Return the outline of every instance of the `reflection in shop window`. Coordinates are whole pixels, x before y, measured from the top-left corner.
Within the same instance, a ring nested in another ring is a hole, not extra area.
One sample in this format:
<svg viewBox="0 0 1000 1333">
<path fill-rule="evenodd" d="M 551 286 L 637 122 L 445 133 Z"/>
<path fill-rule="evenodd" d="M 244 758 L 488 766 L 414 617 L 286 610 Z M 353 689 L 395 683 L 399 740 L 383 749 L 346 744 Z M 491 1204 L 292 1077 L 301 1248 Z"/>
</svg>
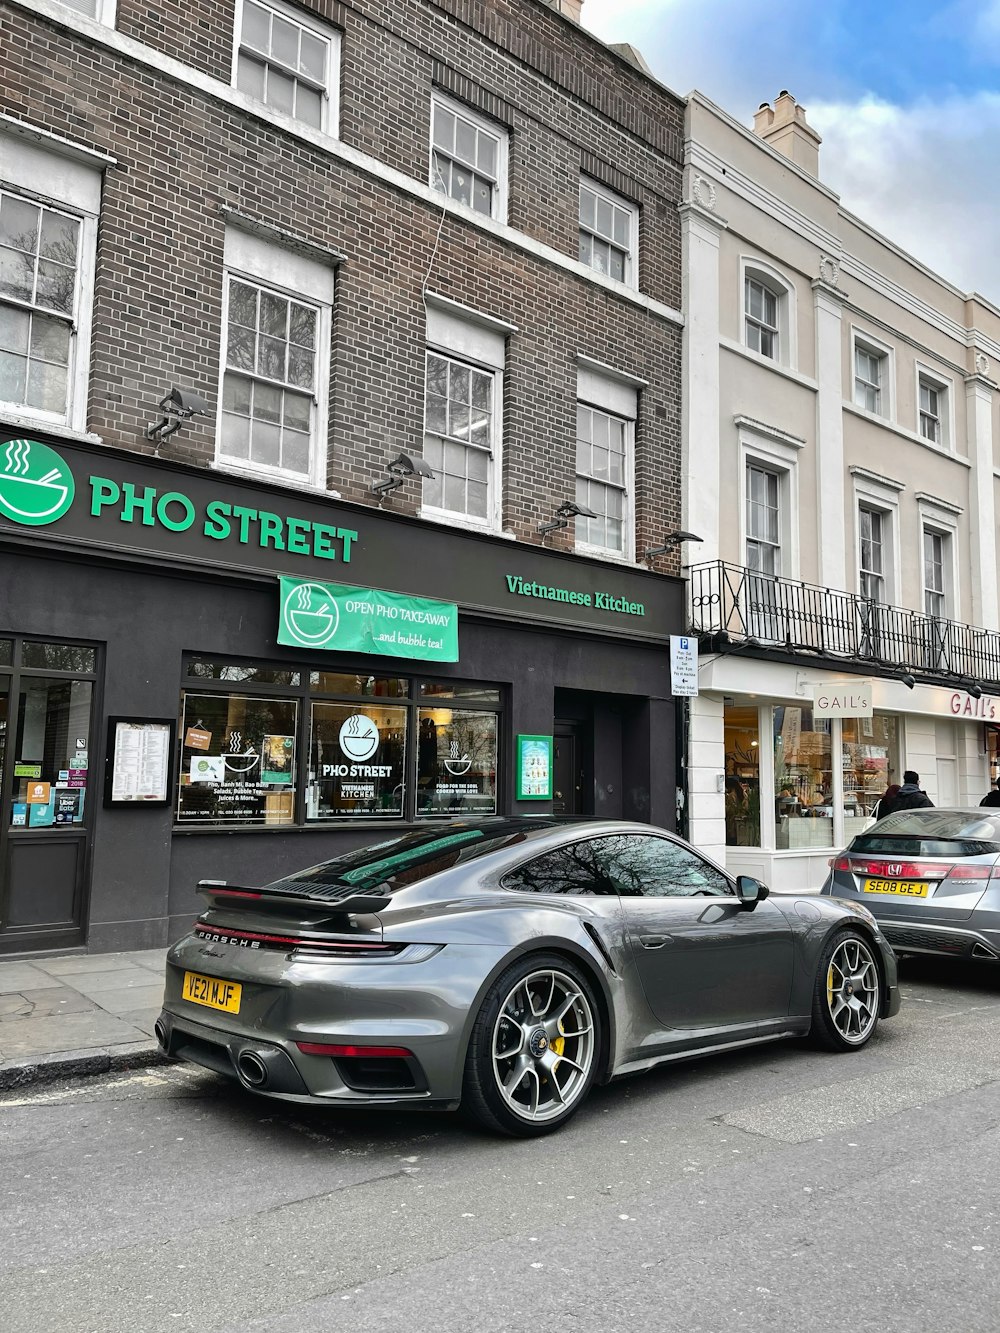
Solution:
<svg viewBox="0 0 1000 1333">
<path fill-rule="evenodd" d="M 405 780 L 404 773 L 407 708 L 368 702 L 364 705 L 323 703 L 313 704 L 306 817 L 312 821 L 353 817 L 401 816 L 404 811 Z"/>
<path fill-rule="evenodd" d="M 35 828 L 80 824 L 84 822 L 89 770 L 89 738 L 93 684 L 88 681 L 23 677 L 21 684 L 17 726 L 11 758 L 14 784 L 10 826 Z M 5 691 L 0 706 L 0 760 L 4 759 L 7 707 Z"/>
<path fill-rule="evenodd" d="M 27 668 L 35 668 L 92 673 L 96 671 L 96 649 L 77 645 L 25 641 L 22 647 L 22 665 Z"/>
<path fill-rule="evenodd" d="M 417 813 L 427 815 L 491 814 L 496 812 L 497 742 L 497 716 L 491 713 L 441 708 L 419 709 L 418 743 Z"/>
<path fill-rule="evenodd" d="M 843 769 L 844 843 L 863 831 L 888 785 L 900 781 L 898 730 L 898 718 L 894 716 L 876 714 L 869 718 L 842 720 L 841 760 Z"/>
<path fill-rule="evenodd" d="M 284 825 L 294 821 L 296 702 L 238 695 L 186 694 L 182 705 L 181 758 L 177 819 L 181 824 Z"/>
<path fill-rule="evenodd" d="M 726 705 L 724 713 L 725 762 L 725 818 L 727 846 L 760 846 L 759 734 L 758 711 L 756 706 Z"/>
<path fill-rule="evenodd" d="M 830 723 L 828 719 L 814 719 L 811 707 L 776 706 L 773 711 L 776 846 L 779 851 L 833 846 L 833 798 Z"/>
<path fill-rule="evenodd" d="M 8 639 L 0 639 L 0 666 L 10 666 L 13 658 L 13 641 Z"/>
<path fill-rule="evenodd" d="M 409 681 L 401 678 L 385 678 L 369 675 L 351 675 L 339 673 L 313 671 L 310 675 L 310 685 L 313 690 L 320 693 L 342 695 L 359 695 L 380 698 L 405 698 L 410 694 Z"/>
<path fill-rule="evenodd" d="M 194 658 L 187 664 L 187 676 L 199 679 L 215 679 L 223 681 L 251 684 L 294 686 L 299 685 L 299 671 L 267 667 L 249 663 L 242 663 L 205 658 Z"/>
</svg>

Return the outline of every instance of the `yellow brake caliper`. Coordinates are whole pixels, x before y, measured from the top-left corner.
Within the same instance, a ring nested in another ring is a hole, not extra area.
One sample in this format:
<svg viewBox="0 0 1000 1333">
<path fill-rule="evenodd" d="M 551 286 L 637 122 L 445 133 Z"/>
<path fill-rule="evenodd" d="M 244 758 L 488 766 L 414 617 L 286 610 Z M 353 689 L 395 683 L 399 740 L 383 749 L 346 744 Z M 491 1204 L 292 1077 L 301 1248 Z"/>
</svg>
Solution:
<svg viewBox="0 0 1000 1333">
<path fill-rule="evenodd" d="M 831 964 L 828 969 L 827 986 L 828 1004 L 832 1005 L 833 992 L 834 986 L 834 970 Z"/>
</svg>

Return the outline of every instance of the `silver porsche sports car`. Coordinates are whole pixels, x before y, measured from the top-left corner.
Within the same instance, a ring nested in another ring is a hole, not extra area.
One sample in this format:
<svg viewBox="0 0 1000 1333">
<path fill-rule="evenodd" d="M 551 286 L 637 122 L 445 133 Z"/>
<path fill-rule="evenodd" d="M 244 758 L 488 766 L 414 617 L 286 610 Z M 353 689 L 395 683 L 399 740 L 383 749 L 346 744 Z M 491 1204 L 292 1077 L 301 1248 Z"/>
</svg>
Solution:
<svg viewBox="0 0 1000 1333">
<path fill-rule="evenodd" d="M 499 818 L 443 824 L 348 853 L 259 888 L 203 880 L 208 909 L 168 955 L 165 1003 L 155 1031 L 165 1053 L 237 1077 L 246 1088 L 275 1097 L 342 1107 L 463 1106 L 481 1125 L 516 1137 L 553 1131 L 577 1111 L 592 1084 L 673 1060 L 809 1033 L 827 1050 L 856 1051 L 899 1006 L 895 958 L 872 915 L 860 904 L 810 896 L 769 897 L 766 887 L 747 877 L 733 878 L 679 838 L 651 826 L 621 822 Z"/>
</svg>

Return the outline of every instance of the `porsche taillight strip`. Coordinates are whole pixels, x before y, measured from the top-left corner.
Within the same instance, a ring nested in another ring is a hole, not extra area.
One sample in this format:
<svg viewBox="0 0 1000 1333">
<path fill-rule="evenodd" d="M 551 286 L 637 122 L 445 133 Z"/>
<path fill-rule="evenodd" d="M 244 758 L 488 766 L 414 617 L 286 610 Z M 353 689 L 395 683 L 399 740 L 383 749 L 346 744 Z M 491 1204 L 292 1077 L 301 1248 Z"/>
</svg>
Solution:
<svg viewBox="0 0 1000 1333">
<path fill-rule="evenodd" d="M 229 943 L 242 947 L 265 949 L 307 951 L 317 955 L 349 957 L 396 954 L 405 946 L 372 941 L 337 939 L 321 939 L 312 937 L 269 933 L 214 926 L 200 922 L 195 925 L 194 935 L 211 942 Z"/>
<path fill-rule="evenodd" d="M 362 1058 L 366 1059 L 379 1058 L 412 1058 L 413 1054 L 408 1048 L 389 1046 L 384 1047 L 332 1044 L 297 1041 L 296 1045 L 303 1054 L 338 1058 Z"/>
</svg>

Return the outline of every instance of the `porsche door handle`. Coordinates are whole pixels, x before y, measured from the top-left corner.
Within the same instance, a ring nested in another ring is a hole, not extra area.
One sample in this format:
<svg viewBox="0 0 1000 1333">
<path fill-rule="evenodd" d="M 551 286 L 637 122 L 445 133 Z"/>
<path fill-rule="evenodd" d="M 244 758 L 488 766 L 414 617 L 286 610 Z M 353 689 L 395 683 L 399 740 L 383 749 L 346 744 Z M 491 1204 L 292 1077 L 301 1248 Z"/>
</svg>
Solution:
<svg viewBox="0 0 1000 1333">
<path fill-rule="evenodd" d="M 643 935 L 639 937 L 639 941 L 642 947 L 648 949 L 657 949 L 661 948 L 669 942 L 670 935 Z"/>
</svg>

